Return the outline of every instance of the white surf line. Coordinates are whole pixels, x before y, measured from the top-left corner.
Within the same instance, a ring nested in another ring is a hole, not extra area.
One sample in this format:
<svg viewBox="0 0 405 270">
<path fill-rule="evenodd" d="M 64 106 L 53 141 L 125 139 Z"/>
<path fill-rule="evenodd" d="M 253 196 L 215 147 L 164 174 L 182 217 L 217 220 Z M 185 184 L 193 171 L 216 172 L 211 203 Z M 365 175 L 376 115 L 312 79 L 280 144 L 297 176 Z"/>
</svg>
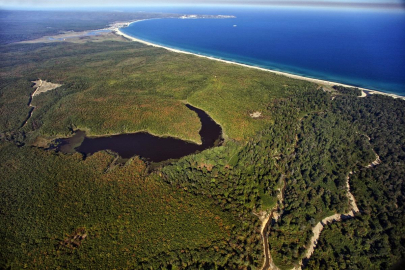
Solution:
<svg viewBox="0 0 405 270">
<path fill-rule="evenodd" d="M 224 63 L 236 65 L 259 70 L 273 73 L 295 79 L 303 80 L 315 83 L 322 85 L 333 86 L 341 86 L 351 88 L 356 88 L 362 91 L 362 95 L 366 95 L 377 94 L 389 96 L 405 100 L 404 96 L 382 92 L 375 90 L 340 83 L 336 82 L 318 79 L 293 74 L 270 69 L 236 62 L 222 59 L 210 56 L 207 56 L 173 48 L 157 44 L 150 42 L 137 38 L 131 36 L 122 32 L 118 26 L 112 25 L 109 29 L 113 32 L 130 40 L 141 43 L 151 46 L 165 49 L 172 52 L 180 53 L 185 54 L 192 55 L 203 58 L 222 62 Z M 138 20 L 138 21 L 123 23 L 119 23 L 122 25 L 128 26 L 132 23 L 140 22 L 145 20 Z M 367 91 L 367 94 L 363 91 Z"/>
<path fill-rule="evenodd" d="M 251 68 L 263 71 L 270 72 L 296 79 L 304 80 L 324 85 L 332 86 L 336 85 L 351 88 L 356 88 L 362 91 L 361 97 L 365 97 L 369 94 L 379 94 L 389 96 L 396 98 L 405 99 L 405 97 L 378 91 L 330 81 L 311 78 L 303 76 L 259 67 L 221 59 L 213 57 L 189 52 L 157 44 L 133 37 L 124 33 L 117 27 L 111 27 L 113 32 L 130 40 L 151 46 L 165 49 L 173 52 L 186 54 L 230 64 Z M 306 258 L 309 259 L 313 252 L 323 228 L 327 223 L 334 221 L 340 221 L 342 216 L 347 216 L 354 217 L 354 213 L 359 211 L 353 195 L 350 191 L 349 177 L 348 175 L 347 183 L 348 191 L 347 195 L 351 205 L 351 210 L 345 214 L 335 214 L 325 218 L 316 225 L 313 229 L 314 235 L 311 239 L 311 246 L 307 249 Z M 265 257 L 265 261 L 262 267 L 263 270 L 267 264 L 267 258 L 269 258 L 269 264 L 268 269 L 279 269 L 273 262 L 271 257 L 269 248 L 264 246 Z M 278 214 L 272 211 L 272 212 L 269 216 L 262 218 L 258 216 L 262 221 L 261 232 L 263 240 L 265 244 L 263 233 L 268 226 L 266 226 L 270 219 L 272 219 L 274 214 Z M 292 269 L 301 269 L 302 261 L 301 262 L 301 266 Z M 133 22 L 128 22 L 125 26 L 129 25 Z M 363 91 L 368 91 L 368 94 L 367 94 Z M 369 168 L 370 164 L 366 167 Z M 277 208 L 278 204 L 274 207 Z M 139 20 L 135 22 L 142 21 Z"/>
</svg>

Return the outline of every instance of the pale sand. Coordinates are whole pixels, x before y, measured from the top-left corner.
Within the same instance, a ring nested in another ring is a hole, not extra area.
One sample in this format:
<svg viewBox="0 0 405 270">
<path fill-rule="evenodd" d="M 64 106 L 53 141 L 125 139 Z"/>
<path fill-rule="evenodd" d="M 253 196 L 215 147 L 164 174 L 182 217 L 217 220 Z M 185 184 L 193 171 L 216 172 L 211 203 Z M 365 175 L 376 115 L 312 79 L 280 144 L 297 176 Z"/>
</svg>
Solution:
<svg viewBox="0 0 405 270">
<path fill-rule="evenodd" d="M 32 108 L 29 113 L 28 117 L 22 125 L 21 127 L 24 127 L 28 122 L 32 116 L 35 109 L 35 106 L 32 105 L 32 103 L 34 96 L 36 96 L 42 93 L 52 90 L 61 86 L 63 85 L 59 84 L 52 83 L 39 79 L 35 81 L 31 81 L 35 84 L 32 87 L 36 90 L 31 94 L 29 106 L 30 107 Z"/>
<path fill-rule="evenodd" d="M 361 96 L 359 97 L 365 97 L 368 95 L 364 92 L 366 91 L 361 90 Z"/>
<path fill-rule="evenodd" d="M 32 95 L 32 97 L 33 97 L 45 92 L 50 91 L 61 86 L 61 84 L 58 84 L 45 81 L 44 81 L 40 79 L 36 81 L 31 81 L 36 84 L 32 87 L 35 89 L 36 89 Z"/>
<path fill-rule="evenodd" d="M 350 191 L 350 186 L 349 179 L 350 181 L 350 176 L 352 173 L 351 171 L 347 177 L 347 196 L 348 196 L 352 211 L 352 214 L 359 212 L 360 212 L 359 208 L 358 207 L 355 199 L 353 195 Z M 379 161 L 379 158 L 377 154 L 377 158 Z M 368 167 L 369 166 L 365 167 L 368 168 Z M 355 215 L 351 215 L 353 216 Z M 349 212 L 350 214 L 350 211 Z"/>
<path fill-rule="evenodd" d="M 390 96 L 396 98 L 405 99 L 405 97 L 393 94 L 390 94 L 373 90 L 353 86 L 330 81 L 320 80 L 283 72 L 263 68 L 216 58 L 192 53 L 148 42 L 128 35 L 124 33 L 117 27 L 112 31 L 130 40 L 142 43 L 150 46 L 162 48 L 174 52 L 188 54 L 212 60 L 223 62 L 229 64 L 233 64 L 249 68 L 252 68 L 285 76 L 296 79 L 305 80 L 322 85 L 331 86 L 335 85 L 352 88 L 357 88 L 362 91 L 362 92 L 360 97 L 365 97 L 369 94 L 378 94 Z M 342 214 L 335 214 L 325 218 L 313 228 L 313 235 L 310 242 L 311 243 L 306 252 L 305 258 L 310 258 L 314 251 L 321 233 L 325 225 L 331 222 L 341 220 Z M 347 194 L 351 207 L 350 211 L 342 215 L 353 217 L 355 213 L 359 211 L 354 197 L 350 191 L 349 176 L 347 178 L 347 187 L 348 191 Z M 261 230 L 262 238 L 266 226 L 265 225 L 271 217 L 270 215 L 263 215 L 259 217 L 262 222 Z M 278 269 L 271 261 L 270 265 L 270 269 Z M 296 269 L 301 269 L 301 266 L 293 268 Z M 367 94 L 363 91 L 368 91 Z M 276 219 L 279 217 L 276 214 Z M 270 254 L 267 255 L 271 258 Z"/>
<path fill-rule="evenodd" d="M 354 217 L 356 213 L 360 212 L 355 199 L 353 195 L 350 191 L 350 185 L 349 181 L 350 179 L 350 175 L 354 172 L 349 172 L 349 173 L 346 179 L 347 187 L 347 194 L 351 208 L 348 213 L 342 214 L 335 214 L 325 218 L 321 221 L 312 229 L 313 235 L 310 241 L 310 245 L 307 249 L 305 256 L 306 259 L 309 259 L 312 255 L 318 243 L 319 238 L 322 231 L 325 225 L 332 222 L 341 220 L 344 215 L 345 218 L 350 217 Z M 381 161 L 377 153 L 374 152 L 377 158 L 372 162 L 364 168 L 370 168 L 375 166 L 381 163 Z M 303 262 L 301 259 L 300 265 L 291 270 L 301 270 Z M 366 136 L 370 139 L 366 134 Z"/>
<path fill-rule="evenodd" d="M 250 113 L 250 116 L 253 118 L 260 118 L 262 114 L 260 113 L 262 112 L 257 111 L 256 112 Z"/>
<path fill-rule="evenodd" d="M 224 63 L 237 65 L 245 67 L 273 73 L 296 79 L 308 81 L 321 85 L 328 86 L 334 86 L 334 85 L 352 88 L 357 88 L 362 91 L 362 97 L 373 94 L 379 94 L 393 97 L 394 98 L 399 98 L 405 100 L 404 96 L 397 95 L 359 87 L 349 85 L 335 82 L 311 78 L 299 75 L 292 74 L 285 72 L 278 71 L 240 63 L 202 55 L 180 50 L 156 44 L 133 37 L 126 34 L 119 30 L 122 27 L 128 26 L 132 23 L 142 21 L 141 19 L 137 21 L 124 23 L 123 22 L 116 24 L 112 25 L 109 29 L 117 34 L 126 38 L 130 40 L 142 43 L 150 46 L 162 48 L 173 52 L 187 54 L 196 56 L 212 60 L 219 61 Z M 364 90 L 369 92 L 366 94 Z"/>
<path fill-rule="evenodd" d="M 311 244 L 307 250 L 305 257 L 308 259 L 311 257 L 314 251 L 321 233 L 325 225 L 334 221 L 340 221 L 342 217 L 342 216 L 349 217 L 354 217 L 355 213 L 359 212 L 359 208 L 358 207 L 355 199 L 353 195 L 350 191 L 350 185 L 349 181 L 351 172 L 350 171 L 347 177 L 347 194 L 351 208 L 348 213 L 342 214 L 335 214 L 325 218 L 321 221 L 312 229 L 313 233 L 313 235 L 310 241 Z"/>
<path fill-rule="evenodd" d="M 374 151 L 374 152 L 376 156 L 376 158 L 373 162 L 366 166 L 366 168 L 371 168 L 376 166 L 380 164 L 381 162 L 379 155 Z"/>
<path fill-rule="evenodd" d="M 310 241 L 310 245 L 307 249 L 304 258 L 309 259 L 312 255 L 315 250 L 316 246 L 317 246 L 320 235 L 325 225 L 332 222 L 340 221 L 342 217 L 342 216 L 349 217 L 354 217 L 355 213 L 360 211 L 359 210 L 354 197 L 350 191 L 349 178 L 349 176 L 347 176 L 347 189 L 348 187 L 347 196 L 348 196 L 351 207 L 351 208 L 348 213 L 342 214 L 336 214 L 329 216 L 325 218 L 321 221 L 317 223 L 315 227 L 312 228 L 313 235 Z M 301 259 L 300 264 L 300 265 L 293 268 L 292 270 L 301 270 L 302 268 L 303 262 Z"/>
</svg>

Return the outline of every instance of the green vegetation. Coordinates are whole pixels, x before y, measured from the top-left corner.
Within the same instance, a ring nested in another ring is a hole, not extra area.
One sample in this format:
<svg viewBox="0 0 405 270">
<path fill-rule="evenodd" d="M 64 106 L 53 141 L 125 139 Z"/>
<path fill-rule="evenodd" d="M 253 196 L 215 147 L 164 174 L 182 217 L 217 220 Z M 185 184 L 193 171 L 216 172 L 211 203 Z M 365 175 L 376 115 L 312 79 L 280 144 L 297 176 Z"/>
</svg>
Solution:
<svg viewBox="0 0 405 270">
<path fill-rule="evenodd" d="M 21 269 L 68 268 L 80 269 L 89 267 L 96 268 L 153 268 L 173 266 L 180 267 L 195 263 L 220 264 L 215 258 L 216 249 L 227 247 L 229 241 L 238 238 L 238 231 L 233 228 L 239 226 L 239 222 L 206 199 L 193 196 L 183 190 L 160 183 L 153 176 L 148 174 L 144 163 L 135 157 L 123 167 L 105 171 L 114 157 L 102 152 L 96 154 L 83 161 L 80 155 L 64 155 L 26 147 L 20 148 L 8 143 L 2 143 L 0 150 L 0 158 L 4 161 L 0 168 L 1 179 L 0 184 L 1 204 L 1 268 Z M 87 234 L 84 240 L 75 236 Z"/>
<path fill-rule="evenodd" d="M 357 96 L 361 96 L 361 91 L 359 89 L 355 88 L 348 88 L 341 86 L 333 86 L 333 89 L 337 90 L 339 94 L 343 94 L 345 95 L 357 97 Z"/>
<path fill-rule="evenodd" d="M 157 135 L 170 135 L 186 140 L 198 142 L 200 124 L 196 114 L 185 108 L 182 101 L 186 100 L 209 113 L 223 128 L 226 135 L 233 139 L 244 140 L 275 122 L 271 114 L 266 113 L 266 108 L 272 99 L 289 96 L 314 86 L 310 84 L 265 72 L 261 72 L 205 59 L 201 59 L 196 63 L 193 56 L 172 53 L 159 48 L 148 47 L 138 43 L 104 42 L 100 43 L 70 44 L 43 44 L 10 46 L 2 46 L 2 64 L 0 69 L 7 78 L 0 85 L 3 96 L 11 95 L 3 101 L 0 125 L 2 130 L 9 131 L 17 129 L 28 115 L 29 92 L 33 92 L 30 81 L 38 78 L 63 85 L 55 90 L 36 96 L 32 102 L 36 108 L 24 131 L 28 132 L 33 131 L 44 136 L 66 136 L 72 128 L 86 130 L 91 135 L 101 135 L 134 132 L 144 130 Z M 253 120 L 248 113 L 262 111 L 263 118 Z"/>
<path fill-rule="evenodd" d="M 28 11 L 0 10 L 0 22 L 2 26 L 0 29 L 0 44 L 8 44 L 21 41 L 30 40 L 46 36 L 54 35 L 70 31 L 78 32 L 82 31 L 106 28 L 108 25 L 117 21 L 128 21 L 153 18 L 160 18 L 177 16 L 175 14 L 153 13 L 137 12 L 133 13 L 127 12 L 96 12 L 74 11 L 42 11 L 38 10 L 34 11 Z"/>
<path fill-rule="evenodd" d="M 308 269 L 329 269 L 330 267 L 338 269 L 387 269 L 400 260 L 404 258 L 405 252 L 404 244 L 405 235 L 404 231 L 405 225 L 404 191 L 405 160 L 405 114 L 404 110 L 405 102 L 382 96 L 373 96 L 362 99 L 343 97 L 337 99 L 334 110 L 358 126 L 361 133 L 369 136 L 371 144 L 380 157 L 382 163 L 372 169 L 361 169 L 351 176 L 351 187 L 361 213 L 354 219 L 328 226 L 321 236 L 318 247 L 308 263 Z"/>
<path fill-rule="evenodd" d="M 359 90 L 335 87 L 328 92 L 314 84 L 242 67 L 170 52 L 136 43 L 115 41 L 95 42 L 85 43 L 14 44 L 0 46 L 0 159 L 0 226 L 1 244 L 0 268 L 57 269 L 111 268 L 122 269 L 257 269 L 263 264 L 263 247 L 260 234 L 260 221 L 253 213 L 269 211 L 276 204 L 278 189 L 285 185 L 281 217 L 269 229 L 269 248 L 276 265 L 283 269 L 290 269 L 302 259 L 314 225 L 326 216 L 349 211 L 346 180 L 350 171 L 355 172 L 350 178 L 351 188 L 361 211 L 355 218 L 327 226 L 322 234 L 317 248 L 307 267 L 311 269 L 345 268 L 352 269 L 386 269 L 404 257 L 404 214 L 403 195 L 405 114 L 403 101 L 381 96 L 358 98 Z M 223 129 L 226 141 L 223 145 L 173 161 L 159 164 L 148 164 L 136 157 L 120 165 L 112 154 L 100 152 L 86 158 L 76 153 L 66 155 L 37 148 L 31 145 L 45 146 L 51 139 L 72 134 L 72 130 L 81 129 L 92 135 L 126 133 L 144 130 L 160 136 L 168 135 L 198 142 L 200 125 L 197 115 L 184 106 L 185 101 L 206 111 Z M 33 100 L 35 110 L 27 125 L 21 128 L 29 112 L 28 102 L 33 90 L 31 81 L 39 78 L 63 85 L 59 88 L 37 96 Z M 383 163 L 373 168 L 363 168 L 376 158 L 374 151 L 380 155 Z M 261 118 L 251 118 L 250 113 L 260 111 Z"/>
<path fill-rule="evenodd" d="M 149 69 L 137 71 L 136 60 L 140 66 L 152 61 L 152 68 L 162 55 L 161 51 L 138 44 L 106 42 L 86 44 L 81 46 L 75 44 L 45 45 L 21 45 L 23 52 L 13 52 L 5 53 L 5 62 L 14 60 L 23 61 L 15 68 L 21 68 L 20 64 L 36 63 L 30 65 L 26 65 L 25 76 L 19 76 L 6 62 L 3 66 L 12 85 L 2 85 L 2 91 L 6 94 L 21 95 L 21 101 L 25 97 L 26 101 L 22 103 L 25 109 L 5 104 L 1 120 L 3 130 L 12 130 L 21 125 L 21 120 L 28 115 L 28 91 L 33 92 L 30 80 L 34 78 L 43 78 L 49 81 L 60 82 L 63 86 L 35 97 L 33 103 L 36 109 L 25 130 L 35 130 L 46 136 L 67 135 L 70 129 L 80 128 L 93 135 L 125 133 L 147 130 L 151 133 L 161 135 L 176 135 L 183 139 L 196 141 L 200 140 L 198 132 L 200 127 L 197 115 L 189 111 L 180 100 L 154 95 L 156 83 L 152 78 L 157 75 Z M 19 91 L 19 82 L 23 83 L 26 92 Z M 26 48 L 35 51 L 27 55 Z M 127 84 L 120 82 L 121 77 Z M 129 77 L 125 72 L 131 73 Z"/>
<path fill-rule="evenodd" d="M 281 219 L 271 228 L 269 242 L 276 265 L 286 268 L 293 268 L 293 262 L 305 255 L 305 247 L 312 235 L 312 227 L 322 219 L 336 213 L 347 213 L 349 208 L 346 187 L 346 179 L 349 173 L 357 165 L 363 166 L 371 162 L 375 157 L 364 137 L 356 134 L 349 122 L 343 121 L 337 116 L 329 112 L 322 112 L 304 118 L 297 134 L 297 142 L 296 149 L 289 168 L 290 173 L 286 178 L 286 184 L 284 206 L 284 212 Z"/>
</svg>

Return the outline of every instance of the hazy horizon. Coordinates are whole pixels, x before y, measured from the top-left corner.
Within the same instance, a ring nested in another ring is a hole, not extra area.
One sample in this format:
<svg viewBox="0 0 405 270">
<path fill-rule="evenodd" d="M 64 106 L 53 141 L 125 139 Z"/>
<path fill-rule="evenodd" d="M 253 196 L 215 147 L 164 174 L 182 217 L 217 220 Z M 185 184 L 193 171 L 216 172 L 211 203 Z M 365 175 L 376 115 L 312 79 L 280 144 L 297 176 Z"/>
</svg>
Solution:
<svg viewBox="0 0 405 270">
<path fill-rule="evenodd" d="M 272 0 L 247 1 L 237 0 L 225 0 L 217 1 L 213 0 L 201 1 L 177 0 L 173 1 L 165 0 L 149 0 L 148 2 L 136 0 L 118 0 L 114 1 L 108 0 L 68 0 L 64 1 L 52 0 L 12 0 L 8 1 L 0 0 L 0 9 L 62 9 L 71 8 L 75 9 L 86 8 L 102 8 L 125 7 L 147 7 L 170 6 L 271 6 L 302 7 L 307 7 L 354 8 L 391 8 L 389 9 L 405 8 L 404 1 L 398 0 L 317 0 L 313 1 L 301 0 L 288 1 Z"/>
</svg>

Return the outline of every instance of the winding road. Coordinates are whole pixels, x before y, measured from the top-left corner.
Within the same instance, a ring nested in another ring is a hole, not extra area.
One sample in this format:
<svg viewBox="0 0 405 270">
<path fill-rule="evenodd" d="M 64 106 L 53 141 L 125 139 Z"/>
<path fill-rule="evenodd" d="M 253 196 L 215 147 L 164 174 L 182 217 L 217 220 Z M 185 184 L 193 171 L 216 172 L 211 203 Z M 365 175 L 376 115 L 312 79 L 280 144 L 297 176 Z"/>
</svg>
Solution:
<svg viewBox="0 0 405 270">
<path fill-rule="evenodd" d="M 34 96 L 38 95 L 45 92 L 52 90 L 61 86 L 61 84 L 58 84 L 52 83 L 39 79 L 36 81 L 31 81 L 36 84 L 32 87 L 36 90 L 30 95 L 29 103 L 29 107 L 31 107 L 27 118 L 23 123 L 21 126 L 22 129 L 28 122 L 32 116 L 35 108 L 36 107 L 32 105 L 32 103 Z"/>
<path fill-rule="evenodd" d="M 325 225 L 332 222 L 354 217 L 356 213 L 360 212 L 355 199 L 353 195 L 350 191 L 350 175 L 354 172 L 348 172 L 346 183 L 347 187 L 347 196 L 349 200 L 350 205 L 350 209 L 347 213 L 341 214 L 337 213 L 333 215 L 326 217 L 313 227 L 312 231 L 314 236 L 311 239 L 310 244 L 307 248 L 304 258 L 300 262 L 299 266 L 294 267 L 292 270 L 301 270 L 304 262 L 304 260 L 308 260 L 312 255 L 315 249 L 319 239 L 321 233 Z M 283 190 L 279 190 L 278 199 L 276 206 L 272 209 L 271 214 L 265 217 L 260 219 L 262 221 L 261 234 L 263 240 L 264 250 L 264 254 L 265 260 L 261 270 L 280 270 L 274 263 L 271 256 L 268 243 L 268 229 L 270 225 L 272 220 L 278 221 L 277 220 L 280 214 L 277 210 L 282 203 L 284 198 L 285 181 L 283 178 L 284 182 Z M 381 163 L 379 156 L 374 152 L 376 155 L 376 159 L 364 168 L 371 168 Z"/>
<path fill-rule="evenodd" d="M 284 174 L 280 176 L 280 181 L 284 185 L 278 189 L 279 192 L 277 196 L 277 202 L 275 206 L 271 210 L 270 215 L 266 212 L 262 212 L 261 214 L 256 214 L 262 222 L 261 229 L 261 235 L 263 243 L 264 251 L 264 261 L 263 265 L 261 269 L 264 270 L 268 269 L 279 270 L 279 269 L 274 263 L 270 253 L 268 241 L 268 229 L 273 220 L 276 222 L 280 215 L 281 215 L 280 210 L 280 205 L 282 205 L 284 198 L 284 193 L 286 185 L 285 178 Z"/>
</svg>

